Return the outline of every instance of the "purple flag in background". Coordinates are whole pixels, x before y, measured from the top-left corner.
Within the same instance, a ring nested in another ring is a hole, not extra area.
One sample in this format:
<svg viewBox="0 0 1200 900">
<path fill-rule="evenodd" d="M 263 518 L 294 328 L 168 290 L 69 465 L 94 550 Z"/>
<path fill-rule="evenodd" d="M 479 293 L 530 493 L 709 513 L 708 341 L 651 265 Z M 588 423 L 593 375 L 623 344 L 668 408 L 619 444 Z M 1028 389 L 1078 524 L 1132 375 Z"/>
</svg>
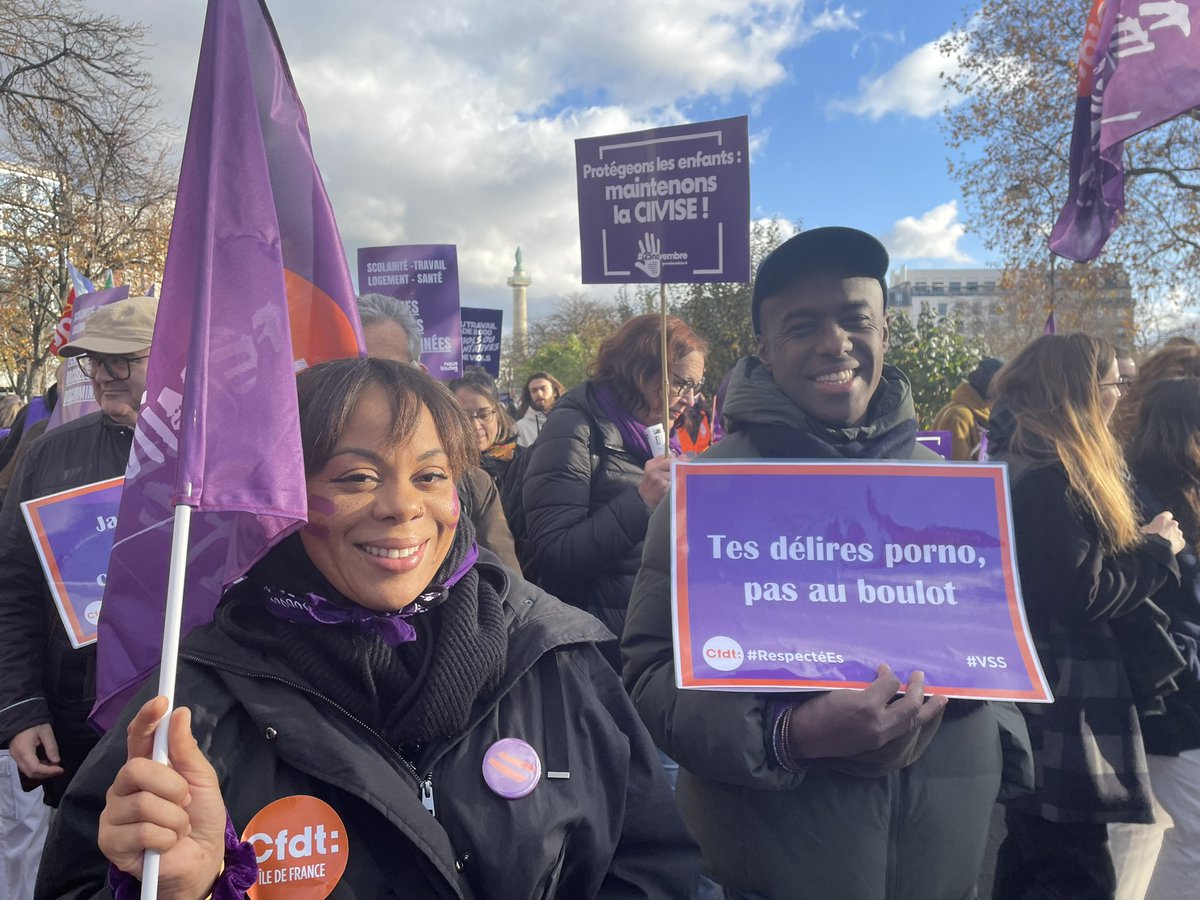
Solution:
<svg viewBox="0 0 1200 900">
<path fill-rule="evenodd" d="M 324 360 L 361 354 L 361 332 L 350 277 L 331 206 L 312 155 L 306 118 L 267 10 L 259 0 L 209 0 L 148 377 L 147 400 L 140 415 L 125 484 L 100 623 L 97 699 L 93 720 L 108 727 L 130 694 L 159 660 L 175 504 L 193 506 L 183 633 L 209 620 L 224 587 L 244 573 L 274 543 L 306 521 L 307 510 L 294 377 L 295 370 Z"/>
<path fill-rule="evenodd" d="M 1052 335 L 1056 334 L 1056 321 L 1054 312 L 1051 312 L 1048 316 L 1044 326 L 1043 335 Z"/>
<path fill-rule="evenodd" d="M 1124 139 L 1200 105 L 1200 0 L 1171 0 L 1148 2 L 1133 0 L 1094 0 L 1080 51 L 1078 93 L 1071 147 L 1069 198 L 1050 236 L 1051 251 L 1078 261 L 1088 261 L 1098 256 L 1124 210 L 1122 150 Z"/>
</svg>

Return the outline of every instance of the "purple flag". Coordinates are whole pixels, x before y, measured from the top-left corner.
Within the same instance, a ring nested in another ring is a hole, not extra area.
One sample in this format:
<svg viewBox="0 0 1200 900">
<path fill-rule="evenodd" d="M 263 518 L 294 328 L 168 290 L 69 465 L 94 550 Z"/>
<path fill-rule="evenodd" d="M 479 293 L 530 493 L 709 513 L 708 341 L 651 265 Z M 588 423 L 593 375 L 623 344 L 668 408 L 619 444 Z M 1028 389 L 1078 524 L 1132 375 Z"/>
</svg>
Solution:
<svg viewBox="0 0 1200 900">
<path fill-rule="evenodd" d="M 1052 335 L 1056 334 L 1056 324 L 1054 311 L 1052 311 L 1048 316 L 1044 326 L 1043 335 Z"/>
<path fill-rule="evenodd" d="M 295 370 L 328 359 L 362 354 L 362 342 L 351 280 L 331 207 L 312 154 L 306 118 L 267 10 L 259 0 L 209 0 L 148 377 L 147 394 L 135 434 L 110 565 L 99 632 L 96 724 L 109 726 L 130 694 L 159 660 L 174 505 L 193 506 L 183 633 L 209 620 L 222 591 L 282 537 L 305 522 L 307 513 L 294 378 Z"/>
<path fill-rule="evenodd" d="M 1162 2 L 1138 2 L 1134 0 L 1094 0 L 1080 51 L 1078 93 L 1071 147 L 1069 198 L 1050 236 L 1051 251 L 1078 261 L 1089 261 L 1099 255 L 1124 210 L 1122 148 L 1124 139 L 1200 105 L 1200 0 L 1166 0 Z"/>
</svg>

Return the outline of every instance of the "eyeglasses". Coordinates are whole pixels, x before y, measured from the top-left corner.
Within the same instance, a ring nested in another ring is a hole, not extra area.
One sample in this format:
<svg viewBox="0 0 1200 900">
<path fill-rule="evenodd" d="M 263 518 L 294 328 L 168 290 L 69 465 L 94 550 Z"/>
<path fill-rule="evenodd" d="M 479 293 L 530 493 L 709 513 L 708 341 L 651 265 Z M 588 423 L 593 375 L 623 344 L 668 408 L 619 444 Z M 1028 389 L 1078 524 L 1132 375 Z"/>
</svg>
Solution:
<svg viewBox="0 0 1200 900">
<path fill-rule="evenodd" d="M 693 381 L 675 376 L 671 376 L 671 386 L 672 390 L 676 395 L 681 397 L 686 394 L 695 395 L 700 392 L 703 386 L 702 382 Z"/>
<path fill-rule="evenodd" d="M 467 411 L 467 416 L 471 419 L 483 423 L 489 422 L 495 417 L 496 413 L 494 409 L 489 408 L 485 408 L 474 411 Z"/>
<path fill-rule="evenodd" d="M 1124 377 L 1114 382 L 1103 382 L 1099 383 L 1099 387 L 1104 388 L 1114 388 L 1122 395 L 1127 394 L 1131 389 L 1133 385 L 1133 379 Z"/>
<path fill-rule="evenodd" d="M 75 357 L 79 369 L 87 378 L 94 378 L 102 367 L 113 380 L 124 380 L 130 378 L 131 366 L 132 362 L 148 359 L 148 355 L 136 357 L 83 355 Z"/>
</svg>

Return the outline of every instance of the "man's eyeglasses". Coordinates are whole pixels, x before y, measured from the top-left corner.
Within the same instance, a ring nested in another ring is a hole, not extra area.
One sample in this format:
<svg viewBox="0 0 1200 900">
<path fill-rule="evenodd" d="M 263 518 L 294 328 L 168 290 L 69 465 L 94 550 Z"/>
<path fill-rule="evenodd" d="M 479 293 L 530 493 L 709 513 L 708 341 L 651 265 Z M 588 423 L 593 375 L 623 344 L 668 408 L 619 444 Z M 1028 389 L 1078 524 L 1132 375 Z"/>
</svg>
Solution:
<svg viewBox="0 0 1200 900">
<path fill-rule="evenodd" d="M 1125 377 L 1123 377 L 1114 382 L 1102 382 L 1098 384 L 1102 388 L 1106 388 L 1111 387 L 1116 388 L 1121 395 L 1127 394 L 1131 389 L 1133 385 L 1133 379 Z"/>
<path fill-rule="evenodd" d="M 132 362 L 148 359 L 148 355 L 136 357 L 82 355 L 75 357 L 79 369 L 87 378 L 94 378 L 102 367 L 113 380 L 124 380 L 129 378 Z"/>
<path fill-rule="evenodd" d="M 484 423 L 490 422 L 495 417 L 496 413 L 494 409 L 489 408 L 485 408 L 474 411 L 467 411 L 467 415 L 470 419 Z"/>
<path fill-rule="evenodd" d="M 688 394 L 693 396 L 700 392 L 703 386 L 701 382 L 692 381 L 675 376 L 671 376 L 671 386 L 672 390 L 676 395 L 681 397 Z"/>
</svg>

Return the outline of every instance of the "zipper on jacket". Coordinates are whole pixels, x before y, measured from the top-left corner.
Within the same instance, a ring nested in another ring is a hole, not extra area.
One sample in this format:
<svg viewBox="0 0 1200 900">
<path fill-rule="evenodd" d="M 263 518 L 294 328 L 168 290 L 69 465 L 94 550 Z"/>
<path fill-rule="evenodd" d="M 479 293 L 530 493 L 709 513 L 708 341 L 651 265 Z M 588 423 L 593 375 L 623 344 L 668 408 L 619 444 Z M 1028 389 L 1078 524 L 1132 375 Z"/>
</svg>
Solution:
<svg viewBox="0 0 1200 900">
<path fill-rule="evenodd" d="M 432 768 L 423 778 L 415 766 L 410 762 L 380 734 L 366 723 L 332 699 L 309 687 L 276 675 L 254 672 L 223 664 L 204 657 L 181 653 L 180 657 L 195 663 L 231 673 L 240 676 L 275 681 L 290 687 L 302 693 L 320 699 L 372 736 L 381 746 L 385 747 L 390 755 L 401 763 L 403 768 L 415 782 L 422 805 L 431 815 L 435 815 L 435 808 L 432 775 Z"/>
</svg>

